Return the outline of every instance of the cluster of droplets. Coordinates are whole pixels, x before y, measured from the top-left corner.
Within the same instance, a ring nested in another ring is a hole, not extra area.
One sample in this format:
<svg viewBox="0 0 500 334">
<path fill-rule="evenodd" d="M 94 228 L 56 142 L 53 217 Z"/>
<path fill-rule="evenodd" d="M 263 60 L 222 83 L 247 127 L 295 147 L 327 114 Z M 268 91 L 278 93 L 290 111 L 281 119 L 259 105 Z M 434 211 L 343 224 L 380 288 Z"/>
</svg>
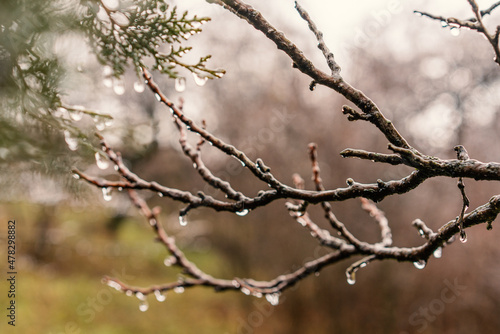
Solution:
<svg viewBox="0 0 500 334">
<path fill-rule="evenodd" d="M 140 301 L 139 308 L 139 309 L 141 312 L 145 312 L 149 309 L 149 305 L 144 294 L 140 292 L 136 292 L 135 295 Z"/>
<path fill-rule="evenodd" d="M 280 293 L 270 293 L 265 295 L 266 300 L 272 305 L 275 306 L 279 304 Z"/>
<path fill-rule="evenodd" d="M 94 115 L 93 120 L 98 131 L 102 131 L 107 127 L 111 126 L 113 123 L 113 118 L 112 118 L 108 116 L 98 115 Z"/>
</svg>

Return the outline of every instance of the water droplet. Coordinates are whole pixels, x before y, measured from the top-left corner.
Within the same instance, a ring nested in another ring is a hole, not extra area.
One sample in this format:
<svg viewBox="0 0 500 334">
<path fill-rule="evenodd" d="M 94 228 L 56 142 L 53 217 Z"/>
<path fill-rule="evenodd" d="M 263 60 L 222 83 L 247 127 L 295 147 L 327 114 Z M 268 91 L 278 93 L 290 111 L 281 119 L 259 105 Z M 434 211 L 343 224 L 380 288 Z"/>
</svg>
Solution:
<svg viewBox="0 0 500 334">
<path fill-rule="evenodd" d="M 73 178 L 78 179 L 76 180 L 80 179 L 80 175 L 75 173 L 73 174 Z"/>
<path fill-rule="evenodd" d="M 146 299 L 146 298 L 142 292 L 136 292 L 135 295 L 139 300 L 145 301 Z"/>
<path fill-rule="evenodd" d="M 459 36 L 461 32 L 460 28 L 454 27 L 453 26 L 450 30 L 451 35 L 457 37 Z"/>
<path fill-rule="evenodd" d="M 166 300 L 166 296 L 161 293 L 161 291 L 157 290 L 155 290 L 154 293 L 156 298 L 158 302 L 162 302 Z"/>
<path fill-rule="evenodd" d="M 246 295 L 250 295 L 250 290 L 248 288 L 244 287 L 243 287 L 239 290 Z"/>
<path fill-rule="evenodd" d="M 441 21 L 441 24 L 443 28 L 446 27 L 448 27 L 448 23 L 445 21 Z"/>
<path fill-rule="evenodd" d="M 104 170 L 108 168 L 109 167 L 109 163 L 104 157 L 103 158 L 99 152 L 96 152 L 95 155 L 96 164 L 100 170 L 101 169 Z"/>
<path fill-rule="evenodd" d="M 240 283 L 236 280 L 232 280 L 232 285 L 237 288 L 241 287 L 240 286 Z"/>
<path fill-rule="evenodd" d="M 105 128 L 105 123 L 101 120 L 97 122 L 96 125 L 96 129 L 100 131 L 104 130 Z"/>
<path fill-rule="evenodd" d="M 418 269 L 424 269 L 426 265 L 426 261 L 422 260 L 417 261 L 413 262 L 414 266 Z"/>
<path fill-rule="evenodd" d="M 201 77 L 195 73 L 193 73 L 193 77 L 195 82 L 198 86 L 204 86 L 208 79 L 208 77 Z"/>
<path fill-rule="evenodd" d="M 222 72 L 218 72 L 214 74 L 217 78 L 222 78 L 225 74 L 225 72 L 221 71 Z"/>
<path fill-rule="evenodd" d="M 103 187 L 102 189 L 103 197 L 105 201 L 111 201 L 112 197 L 111 193 L 112 191 L 112 189 L 111 188 Z"/>
<path fill-rule="evenodd" d="M 125 88 L 124 84 L 122 80 L 116 80 L 113 85 L 113 90 L 115 93 L 116 94 L 121 96 L 122 95 L 125 93 Z"/>
<path fill-rule="evenodd" d="M 467 235 L 465 231 L 465 230 L 462 229 L 460 232 L 460 240 L 462 243 L 466 243 L 467 241 Z"/>
<path fill-rule="evenodd" d="M 235 213 L 239 216 L 244 216 L 248 214 L 249 212 L 249 210 L 248 209 L 244 209 Z"/>
<path fill-rule="evenodd" d="M 65 141 L 67 145 L 70 150 L 74 151 L 78 149 L 78 141 L 76 138 L 72 137 L 72 134 L 67 130 L 65 130 L 64 133 Z"/>
<path fill-rule="evenodd" d="M 111 77 L 105 77 L 103 80 L 103 85 L 108 88 L 114 87 L 113 86 L 113 81 Z"/>
<path fill-rule="evenodd" d="M 133 295 L 133 291 L 132 290 L 128 290 L 125 292 L 126 296 L 130 296 L 129 297 Z"/>
<path fill-rule="evenodd" d="M 156 100 L 160 102 L 161 100 L 161 96 L 157 93 L 155 93 L 155 96 Z"/>
<path fill-rule="evenodd" d="M 193 163 L 193 168 L 196 169 L 198 168 L 198 165 L 195 163 Z"/>
<path fill-rule="evenodd" d="M 301 217 L 297 218 L 296 220 L 301 226 L 305 227 L 307 224 L 306 220 Z"/>
<path fill-rule="evenodd" d="M 75 106 L 73 110 L 69 113 L 71 119 L 75 121 L 80 121 L 83 117 L 83 106 Z"/>
<path fill-rule="evenodd" d="M 433 253 L 433 256 L 436 258 L 441 258 L 442 256 L 442 247 L 438 247 Z"/>
<path fill-rule="evenodd" d="M 346 272 L 347 282 L 348 284 L 353 285 L 356 283 L 355 271 L 351 271 L 347 270 Z"/>
<path fill-rule="evenodd" d="M 186 87 L 186 79 L 183 77 L 179 77 L 175 79 L 175 89 L 177 92 L 181 92 L 185 91 Z"/>
<path fill-rule="evenodd" d="M 119 187 L 116 189 L 120 192 L 123 191 L 123 187 Z"/>
<path fill-rule="evenodd" d="M 319 277 L 320 276 L 320 272 L 318 271 L 317 271 L 313 274 L 317 277 Z"/>
<path fill-rule="evenodd" d="M 271 294 L 266 294 L 266 299 L 271 305 L 275 306 L 279 304 L 279 300 L 280 294 L 278 293 L 273 293 Z"/>
<path fill-rule="evenodd" d="M 140 81 L 136 81 L 133 86 L 134 90 L 139 93 L 140 93 L 144 92 L 145 88 L 145 87 L 144 83 Z"/>
<path fill-rule="evenodd" d="M 163 197 L 164 196 L 162 192 L 159 192 L 157 193 L 159 197 Z"/>
<path fill-rule="evenodd" d="M 113 167 L 115 171 L 118 171 L 119 170 L 119 166 L 118 165 L 114 165 Z"/>
<path fill-rule="evenodd" d="M 174 109 L 170 107 L 169 110 L 172 115 L 176 114 L 175 113 Z"/>
<path fill-rule="evenodd" d="M 419 229 L 418 231 L 420 235 L 420 236 L 424 237 L 425 235 L 424 236 L 425 233 L 423 229 Z"/>
<path fill-rule="evenodd" d="M 119 291 L 122 289 L 121 286 L 121 285 L 114 281 L 109 280 L 108 282 L 107 280 L 107 285 Z"/>
<path fill-rule="evenodd" d="M 188 223 L 185 215 L 179 215 L 179 224 L 182 226 L 186 226 L 187 224 Z"/>
<path fill-rule="evenodd" d="M 169 267 L 176 263 L 177 261 L 175 257 L 174 256 L 170 256 L 166 258 L 165 257 L 164 264 L 165 266 Z"/>
<path fill-rule="evenodd" d="M 179 287 L 175 287 L 173 290 L 174 292 L 178 294 L 182 294 L 185 290 L 183 286 L 177 286 Z"/>
<path fill-rule="evenodd" d="M 142 312 L 146 312 L 148 310 L 149 306 L 149 305 L 146 301 L 142 301 L 144 302 L 141 302 L 139 306 L 139 310 Z"/>
<path fill-rule="evenodd" d="M 112 118 L 105 118 L 104 123 L 105 126 L 108 127 L 112 125 L 114 121 L 114 119 Z"/>
<path fill-rule="evenodd" d="M 252 295 L 255 297 L 260 298 L 264 295 L 260 292 L 253 292 Z"/>
</svg>

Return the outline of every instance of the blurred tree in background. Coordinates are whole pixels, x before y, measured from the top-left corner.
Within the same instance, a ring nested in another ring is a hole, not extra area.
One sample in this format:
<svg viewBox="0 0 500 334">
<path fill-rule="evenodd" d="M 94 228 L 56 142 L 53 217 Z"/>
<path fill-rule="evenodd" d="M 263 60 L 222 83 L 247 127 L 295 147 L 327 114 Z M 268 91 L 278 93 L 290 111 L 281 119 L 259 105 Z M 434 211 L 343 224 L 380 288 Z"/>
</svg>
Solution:
<svg viewBox="0 0 500 334">
<path fill-rule="evenodd" d="M 262 158 L 278 179 L 291 183 L 295 171 L 306 179 L 306 188 L 312 189 L 307 143 L 317 142 L 320 154 L 318 160 L 326 189 L 344 186 L 347 176 L 359 182 L 399 179 L 412 170 L 406 166 L 367 165 L 367 161 L 343 161 L 337 153 L 349 146 L 376 151 L 386 147 L 387 140 L 367 124 L 348 123 L 338 111 L 346 101 L 319 85 L 312 93 L 307 88 L 311 81 L 290 68 L 290 59 L 266 45 L 263 38 L 229 15 L 212 11 L 210 16 L 217 17 L 200 36 L 200 52 L 213 53 L 215 61 L 229 72 L 224 79 L 202 87 L 204 76 L 217 77 L 219 72 L 198 72 L 195 65 L 205 55 L 193 56 L 194 80 L 170 68 L 172 62 L 149 56 L 142 64 L 126 47 L 139 48 L 144 40 L 135 29 L 124 33 L 124 26 L 135 21 L 140 29 L 145 23 L 133 20 L 137 7 L 124 17 L 117 12 L 127 11 L 129 3 L 105 1 L 76 6 L 24 4 L 10 8 L 28 8 L 49 18 L 51 11 L 67 10 L 60 21 L 47 19 L 55 46 L 33 58 L 50 58 L 57 70 L 51 73 L 56 105 L 30 113 L 11 100 L 18 112 L 4 113 L 10 117 L 11 145 L 29 142 L 41 154 L 29 157 L 28 168 L 46 159 L 45 171 L 55 171 L 53 164 L 72 181 L 69 166 L 76 165 L 90 175 L 112 176 L 112 165 L 99 153 L 100 167 L 90 162 L 97 152 L 92 134 L 97 126 L 112 147 L 121 151 L 128 167 L 145 179 L 174 187 L 216 196 L 213 190 L 187 170 L 193 165 L 180 151 L 175 127 L 168 112 L 147 91 L 136 71 L 141 65 L 164 72 L 172 81 L 154 78 L 172 99 L 185 98 L 183 111 L 199 123 L 204 119 L 208 129 L 255 158 Z M 152 304 L 146 313 L 137 312 L 139 302 L 97 284 L 100 276 L 111 275 L 135 286 L 175 281 L 178 274 L 171 268 L 159 268 L 158 263 L 171 258 L 160 245 L 151 243 L 151 236 L 129 207 L 123 195 L 115 190 L 110 202 L 102 202 L 102 195 L 80 184 L 77 190 L 100 196 L 75 203 L 47 203 L 47 191 L 38 192 L 47 205 L 18 204 L 8 212 L 26 222 L 39 221 L 41 234 L 24 232 L 26 281 L 38 288 L 20 287 L 34 297 L 22 301 L 30 318 L 48 333 L 68 332 L 68 324 L 75 323 L 82 332 L 123 333 L 151 332 L 256 333 L 303 333 L 474 332 L 495 333 L 498 328 L 499 272 L 493 260 L 498 255 L 493 232 L 470 228 L 468 244 L 454 244 L 444 250 L 445 259 L 430 261 L 424 270 L 415 270 L 411 264 L 381 262 L 361 269 L 356 286 L 348 286 L 345 275 L 347 264 L 325 269 L 281 297 L 280 304 L 273 309 L 266 300 L 192 289 L 181 297 L 170 293 L 165 304 Z M 409 14 L 417 5 L 404 4 L 409 15 L 398 14 L 370 41 L 349 50 L 350 64 L 341 62 L 343 75 L 373 98 L 411 143 L 425 153 L 454 159 L 453 145 L 464 144 L 473 158 L 483 161 L 498 160 L 496 144 L 484 149 L 484 142 L 495 143 L 498 133 L 497 70 L 484 41 L 465 31 L 455 38 L 437 23 Z M 188 228 L 179 228 L 178 213 L 183 207 L 154 195 L 143 194 L 151 205 L 162 204 L 161 220 L 176 238 L 179 245 L 200 268 L 217 277 L 254 277 L 268 280 L 327 252 L 298 225 L 282 214 L 284 200 L 241 217 L 207 210 L 191 211 Z M 423 241 L 409 222 L 418 216 L 435 230 L 459 212 L 462 202 L 454 180 L 430 180 L 411 193 L 385 199 L 380 205 L 390 220 L 395 244 L 419 245 Z M 239 161 L 203 146 L 203 159 L 216 175 L 246 194 L 260 190 Z M 380 233 L 355 201 L 331 204 L 340 220 L 354 223 L 348 226 L 358 238 L 377 242 Z M 311 44 L 303 50 L 312 54 L 315 50 L 303 22 L 291 23 L 281 18 L 282 12 L 257 1 L 269 20 L 278 23 L 290 38 Z M 484 203 L 497 191 L 496 183 L 466 181 L 472 209 Z M 319 207 L 310 206 L 307 213 L 323 228 L 329 228 Z M 162 54 L 181 53 L 184 46 L 164 47 L 158 42 Z M 374 11 L 359 25 L 365 33 L 375 20 Z M 172 12 L 158 2 L 142 2 L 170 16 Z M 40 303 L 54 314 L 34 317 Z M 44 235 L 48 242 L 43 252 L 34 246 Z M 95 51 L 99 64 L 81 57 Z M 1 81 L 12 89 L 13 75 Z M 16 161 L 25 160 L 27 153 L 20 149 Z M 17 182 L 4 178 L 13 185 L 4 189 L 20 189 Z M 71 34 L 64 39 L 54 39 L 61 31 Z M 61 189 L 49 190 L 51 198 L 58 197 Z M 77 137 L 79 149 L 67 150 Z M 83 287 L 78 293 L 73 290 L 76 281 Z M 43 253 L 40 262 L 28 260 Z M 41 94 L 30 88 L 30 98 Z M 436 198 L 447 200 L 436 208 Z M 186 37 L 194 23 L 180 34 Z M 2 56 L 3 67 L 12 60 Z M 199 137 L 188 135 L 191 142 L 196 143 Z M 41 182 L 42 191 L 51 188 Z M 13 173 L 5 162 L 5 171 Z"/>
</svg>

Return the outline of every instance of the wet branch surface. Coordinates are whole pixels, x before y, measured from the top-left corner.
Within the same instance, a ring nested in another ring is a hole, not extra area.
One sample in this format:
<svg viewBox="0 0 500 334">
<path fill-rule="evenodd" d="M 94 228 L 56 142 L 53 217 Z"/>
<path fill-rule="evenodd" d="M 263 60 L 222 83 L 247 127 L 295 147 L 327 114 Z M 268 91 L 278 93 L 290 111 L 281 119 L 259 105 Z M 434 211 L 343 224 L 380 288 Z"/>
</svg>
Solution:
<svg viewBox="0 0 500 334">
<path fill-rule="evenodd" d="M 358 158 L 388 165 L 405 165 L 412 168 L 412 172 L 402 179 L 386 181 L 379 179 L 365 185 L 348 177 L 346 187 L 326 190 L 320 175 L 318 147 L 313 143 L 309 145 L 312 179 L 316 188 L 312 190 L 304 189 L 304 180 L 297 173 L 293 177 L 293 184 L 289 185 L 276 178 L 262 159 L 253 160 L 242 151 L 207 130 L 204 124 L 198 124 L 182 112 L 182 106 L 172 102 L 155 81 L 151 73 L 143 68 L 143 75 L 149 89 L 171 115 L 179 133 L 179 143 L 185 156 L 192 161 L 194 169 L 205 182 L 225 195 L 223 201 L 200 192 L 194 193 L 145 180 L 125 166 L 120 155 L 107 144 L 105 138 L 99 135 L 104 153 L 114 165 L 120 180 L 115 181 L 94 177 L 75 169 L 74 173 L 87 182 L 104 190 L 126 191 L 130 199 L 149 223 L 159 241 L 170 255 L 169 264 L 183 270 L 178 281 L 143 288 L 131 286 L 114 278 L 106 277 L 105 281 L 111 286 L 129 295 L 133 294 L 145 303 L 145 295 L 154 294 L 160 300 L 165 292 L 171 290 L 178 292 L 188 288 L 203 286 L 213 287 L 215 291 L 238 290 L 248 295 L 265 296 L 271 304 L 276 304 L 281 293 L 301 280 L 325 267 L 353 257 L 359 258 L 346 269 L 347 281 L 354 285 L 356 272 L 370 262 L 388 259 L 412 262 L 419 268 L 423 267 L 430 256 L 450 243 L 456 235 L 475 225 L 486 223 L 489 229 L 500 211 L 500 195 L 493 196 L 488 202 L 465 214 L 469 204 L 463 179 L 488 180 L 500 180 L 500 162 L 481 162 L 470 158 L 463 146 L 456 146 L 457 159 L 446 160 L 424 154 L 411 147 L 392 122 L 385 117 L 373 101 L 362 92 L 346 82 L 340 74 L 340 68 L 324 41 L 322 34 L 307 12 L 296 2 L 296 8 L 312 32 L 331 72 L 327 74 L 318 69 L 299 48 L 274 27 L 255 9 L 239 0 L 218 0 L 213 2 L 226 8 L 260 31 L 292 60 L 296 68 L 312 80 L 311 88 L 318 84 L 331 88 L 356 106 L 359 110 L 345 105 L 342 111 L 349 121 L 367 121 L 374 125 L 387 139 L 389 152 L 383 153 L 348 148 L 339 153 L 345 158 Z M 235 277 L 227 279 L 216 278 L 198 268 L 177 246 L 174 238 L 167 233 L 160 220 L 160 209 L 151 207 L 138 195 L 137 190 L 146 190 L 187 205 L 178 213 L 182 226 L 190 211 L 202 207 L 244 215 L 278 200 L 288 200 L 283 211 L 304 227 L 305 233 L 310 234 L 328 253 L 304 264 L 299 269 L 268 280 Z M 389 196 L 410 192 L 428 179 L 435 177 L 458 178 L 458 187 L 463 200 L 462 211 L 458 217 L 446 222 L 435 232 L 417 218 L 413 224 L 425 242 L 417 247 L 394 247 L 389 221 L 375 203 Z M 257 196 L 246 194 L 236 189 L 228 182 L 216 177 L 202 159 L 202 148 L 206 144 L 240 161 L 262 187 Z M 347 228 L 353 222 L 343 223 L 335 215 L 330 202 L 338 202 L 359 197 L 361 207 L 380 228 L 380 242 L 369 243 L 359 239 Z M 489 35 L 481 20 L 499 6 L 500 2 L 481 12 L 473 0 L 469 0 L 475 18 L 463 21 L 420 13 L 430 18 L 472 29 L 491 37 L 490 42 L 496 42 L 496 53 L 498 48 L 498 33 L 493 36 Z M 312 220 L 307 210 L 310 205 L 320 205 L 330 228 L 322 228 Z M 199 134 L 200 141 L 194 146 L 188 142 L 188 131 Z"/>
</svg>

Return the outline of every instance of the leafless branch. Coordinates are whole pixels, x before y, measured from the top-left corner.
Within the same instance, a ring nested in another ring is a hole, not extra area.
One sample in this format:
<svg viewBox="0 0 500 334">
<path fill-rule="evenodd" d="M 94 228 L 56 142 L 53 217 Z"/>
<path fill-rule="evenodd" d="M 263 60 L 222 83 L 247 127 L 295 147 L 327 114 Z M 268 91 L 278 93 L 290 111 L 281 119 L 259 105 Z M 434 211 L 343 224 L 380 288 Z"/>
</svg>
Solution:
<svg viewBox="0 0 500 334">
<path fill-rule="evenodd" d="M 360 111 L 344 105 L 343 112 L 350 121 L 359 120 L 373 124 L 389 142 L 388 149 L 393 153 L 370 152 L 358 149 L 345 149 L 340 154 L 348 159 L 354 157 L 385 164 L 410 166 L 414 171 L 402 179 L 385 181 L 378 179 L 373 183 L 363 184 L 348 178 L 346 187 L 326 190 L 321 177 L 317 145 L 313 143 L 308 146 L 314 190 L 307 190 L 304 180 L 296 173 L 293 177 L 293 185 L 288 185 L 274 176 L 261 158 L 253 160 L 244 152 L 208 131 L 205 123 L 197 124 L 182 111 L 182 104 L 176 105 L 162 91 L 149 72 L 144 69 L 143 75 L 150 90 L 172 115 L 179 134 L 179 145 L 203 181 L 226 196 L 221 200 L 200 192 L 196 194 L 145 180 L 125 166 L 119 153 L 114 151 L 99 134 L 103 151 L 113 164 L 120 179 L 115 181 L 94 177 L 75 169 L 74 173 L 83 180 L 104 190 L 127 191 L 130 199 L 146 219 L 170 256 L 166 263 L 182 269 L 183 275 L 178 281 L 144 288 L 133 287 L 114 278 L 106 277 L 105 281 L 111 286 L 145 302 L 144 296 L 154 293 L 159 300 L 164 298 L 162 293 L 171 290 L 179 292 L 186 288 L 208 285 L 217 291 L 238 290 L 248 295 L 265 296 L 271 304 L 276 304 L 281 293 L 309 275 L 340 261 L 356 257 L 346 271 L 348 282 L 353 284 L 358 270 L 374 260 L 381 261 L 387 259 L 412 262 L 421 269 L 431 255 L 439 251 L 458 233 L 475 225 L 486 223 L 488 228 L 500 212 L 500 195 L 493 196 L 488 202 L 466 214 L 469 201 L 465 194 L 463 178 L 472 178 L 478 180 L 500 180 L 500 163 L 494 162 L 485 163 L 469 158 L 463 146 L 457 147 L 457 159 L 447 160 L 423 154 L 412 147 L 369 97 L 346 82 L 340 74 L 340 68 L 325 43 L 322 34 L 305 10 L 296 2 L 296 8 L 313 33 L 332 73 L 328 75 L 317 68 L 300 49 L 273 26 L 255 9 L 239 0 L 217 0 L 212 2 L 225 7 L 260 31 L 292 60 L 296 68 L 313 80 L 313 85 L 321 84 L 334 90 L 353 103 Z M 286 210 L 328 253 L 306 263 L 296 270 L 268 280 L 235 277 L 230 279 L 215 278 L 195 266 L 177 246 L 174 238 L 168 235 L 159 220 L 160 209 L 150 209 L 147 203 L 138 195 L 137 190 L 146 190 L 187 205 L 179 214 L 181 225 L 185 225 L 186 216 L 190 210 L 202 207 L 231 212 L 242 215 L 281 199 L 287 200 Z M 386 197 L 411 191 L 427 180 L 436 177 L 459 178 L 458 185 L 464 201 L 459 219 L 451 219 L 435 232 L 419 219 L 412 222 L 424 239 L 424 243 L 416 247 L 393 246 L 392 234 L 387 216 L 374 204 Z M 215 176 L 202 159 L 202 145 L 207 142 L 215 149 L 238 160 L 263 188 L 256 197 L 234 189 L 232 184 Z M 361 206 L 379 226 L 381 242 L 371 243 L 361 240 L 349 229 L 350 223 L 343 223 L 334 214 L 331 202 L 345 201 L 354 198 L 360 198 Z M 480 19 L 499 6 L 500 2 L 481 12 L 474 1 L 468 0 L 476 16 L 476 21 L 439 17 L 421 13 L 430 18 L 473 29 L 488 35 Z M 311 219 L 307 209 L 319 203 L 330 226 L 326 230 Z M 201 138 L 194 147 L 188 140 L 188 131 L 198 134 Z M 498 30 L 493 40 L 498 42 Z"/>
</svg>

